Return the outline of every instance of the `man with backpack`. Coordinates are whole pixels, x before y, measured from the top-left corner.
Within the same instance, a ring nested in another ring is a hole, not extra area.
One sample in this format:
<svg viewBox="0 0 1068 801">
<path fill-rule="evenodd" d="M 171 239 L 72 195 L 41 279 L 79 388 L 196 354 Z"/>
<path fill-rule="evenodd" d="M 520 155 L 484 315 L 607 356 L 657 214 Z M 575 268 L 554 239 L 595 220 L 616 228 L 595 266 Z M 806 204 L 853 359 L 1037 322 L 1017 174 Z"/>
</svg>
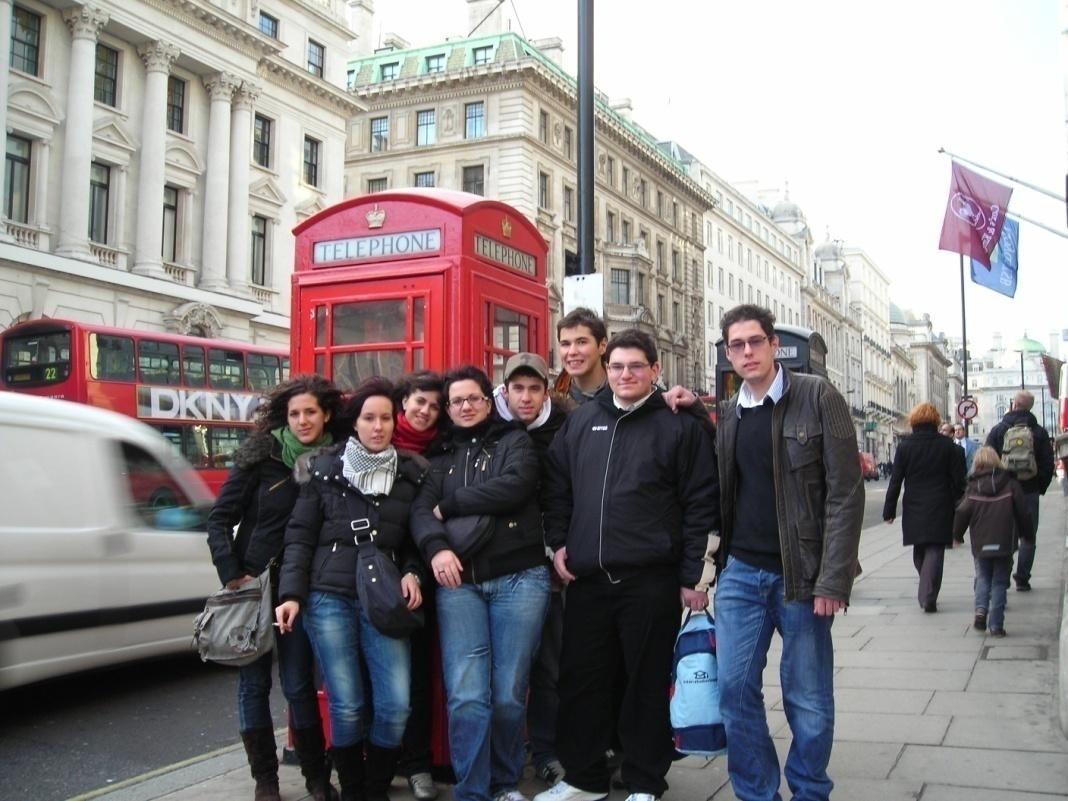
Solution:
<svg viewBox="0 0 1068 801">
<path fill-rule="evenodd" d="M 1047 431 L 1039 425 L 1032 411 L 1035 396 L 1027 390 L 1019 390 L 1015 396 L 1013 408 L 989 432 L 986 443 L 997 451 L 1008 469 L 1014 473 L 1022 488 L 1031 520 L 1032 529 L 1030 538 L 1021 533 L 1017 570 L 1013 575 L 1017 591 L 1029 591 L 1032 566 L 1034 562 L 1039 514 L 1039 499 L 1046 491 L 1054 476 L 1054 465 L 1052 445 Z"/>
</svg>

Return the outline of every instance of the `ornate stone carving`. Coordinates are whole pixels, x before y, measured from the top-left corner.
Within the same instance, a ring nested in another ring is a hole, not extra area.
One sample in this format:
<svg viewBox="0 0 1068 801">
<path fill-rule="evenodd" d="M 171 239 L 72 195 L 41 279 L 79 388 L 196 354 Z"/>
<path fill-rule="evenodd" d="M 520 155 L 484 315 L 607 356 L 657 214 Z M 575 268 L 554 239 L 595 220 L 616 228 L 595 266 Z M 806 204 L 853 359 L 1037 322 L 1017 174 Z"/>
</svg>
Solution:
<svg viewBox="0 0 1068 801">
<path fill-rule="evenodd" d="M 222 329 L 222 320 L 211 306 L 198 302 L 188 302 L 177 307 L 169 314 L 164 316 L 164 322 L 168 329 L 175 333 L 213 338 L 217 338 Z"/>
<path fill-rule="evenodd" d="M 230 101 L 235 91 L 241 83 L 240 79 L 235 75 L 231 73 L 218 73 L 204 78 L 204 84 L 209 94 L 211 101 L 221 100 Z"/>
<path fill-rule="evenodd" d="M 235 109 L 250 110 L 253 108 L 262 90 L 261 84 L 250 81 L 242 81 L 239 87 L 236 88 L 234 96 L 234 105 Z"/>
<path fill-rule="evenodd" d="M 93 5 L 86 5 L 79 8 L 71 9 L 64 13 L 64 19 L 74 39 L 85 39 L 96 41 L 99 31 L 110 19 L 109 15 L 104 11 Z"/>
<path fill-rule="evenodd" d="M 154 41 L 139 46 L 137 51 L 143 62 L 147 72 L 158 72 L 169 73 L 171 66 L 180 53 L 179 48 L 166 42 Z"/>
<path fill-rule="evenodd" d="M 442 127 L 443 133 L 449 134 L 453 133 L 455 126 L 455 113 L 452 107 L 447 107 L 442 115 Z"/>
</svg>

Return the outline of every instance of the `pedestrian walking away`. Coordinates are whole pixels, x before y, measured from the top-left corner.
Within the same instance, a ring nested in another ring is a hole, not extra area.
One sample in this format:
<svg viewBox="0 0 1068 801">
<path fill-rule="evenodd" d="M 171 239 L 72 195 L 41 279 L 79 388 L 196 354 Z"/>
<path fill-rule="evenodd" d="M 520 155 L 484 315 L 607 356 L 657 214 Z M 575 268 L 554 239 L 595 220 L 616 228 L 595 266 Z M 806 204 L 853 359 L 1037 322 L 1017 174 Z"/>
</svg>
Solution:
<svg viewBox="0 0 1068 801">
<path fill-rule="evenodd" d="M 781 801 L 779 760 L 767 723 L 761 680 L 774 631 L 782 638 L 780 681 L 784 708 L 793 739 L 785 765 L 785 777 L 795 799 L 827 801 L 834 785 L 827 773 L 832 747 L 834 720 L 832 623 L 836 614 L 847 606 L 858 567 L 858 547 L 864 508 L 864 486 L 857 457 L 854 427 L 844 398 L 822 377 L 792 373 L 774 361 L 778 345 L 772 312 L 749 303 L 729 310 L 720 321 L 727 358 L 743 383 L 722 409 L 717 440 L 722 502 L 722 528 L 715 602 L 720 704 L 728 742 L 728 771 L 735 796 L 742 801 Z"/>
</svg>

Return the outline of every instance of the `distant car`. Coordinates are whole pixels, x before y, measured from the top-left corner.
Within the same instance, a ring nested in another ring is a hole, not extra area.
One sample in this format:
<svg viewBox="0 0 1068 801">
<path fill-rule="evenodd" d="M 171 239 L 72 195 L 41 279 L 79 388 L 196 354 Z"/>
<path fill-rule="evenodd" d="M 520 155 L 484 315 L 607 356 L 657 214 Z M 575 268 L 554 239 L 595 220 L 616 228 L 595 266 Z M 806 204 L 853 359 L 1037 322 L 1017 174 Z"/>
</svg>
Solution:
<svg viewBox="0 0 1068 801">
<path fill-rule="evenodd" d="M 864 477 L 865 481 L 877 480 L 879 476 L 878 468 L 873 455 L 869 453 L 858 451 L 858 460 L 862 476 Z"/>
<path fill-rule="evenodd" d="M 212 496 L 203 481 L 160 434 L 127 416 L 63 401 L 0 391 L 0 594 L 0 690 L 68 673 L 191 649 L 192 620 L 219 583 L 208 553 L 204 523 Z"/>
</svg>

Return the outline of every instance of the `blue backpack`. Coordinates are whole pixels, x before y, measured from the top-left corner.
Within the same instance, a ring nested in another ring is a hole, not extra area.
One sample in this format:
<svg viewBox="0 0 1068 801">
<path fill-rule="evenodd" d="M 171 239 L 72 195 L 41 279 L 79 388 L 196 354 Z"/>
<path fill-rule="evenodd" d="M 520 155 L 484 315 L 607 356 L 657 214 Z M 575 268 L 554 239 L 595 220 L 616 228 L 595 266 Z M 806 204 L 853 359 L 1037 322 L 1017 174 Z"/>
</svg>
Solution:
<svg viewBox="0 0 1068 801">
<path fill-rule="evenodd" d="M 675 749 L 682 754 L 709 756 L 719 755 L 726 752 L 726 735 L 720 712 L 716 650 L 715 623 L 710 613 L 705 609 L 703 616 L 688 612 L 676 640 L 674 655 L 670 701 L 670 713 Z"/>
</svg>

